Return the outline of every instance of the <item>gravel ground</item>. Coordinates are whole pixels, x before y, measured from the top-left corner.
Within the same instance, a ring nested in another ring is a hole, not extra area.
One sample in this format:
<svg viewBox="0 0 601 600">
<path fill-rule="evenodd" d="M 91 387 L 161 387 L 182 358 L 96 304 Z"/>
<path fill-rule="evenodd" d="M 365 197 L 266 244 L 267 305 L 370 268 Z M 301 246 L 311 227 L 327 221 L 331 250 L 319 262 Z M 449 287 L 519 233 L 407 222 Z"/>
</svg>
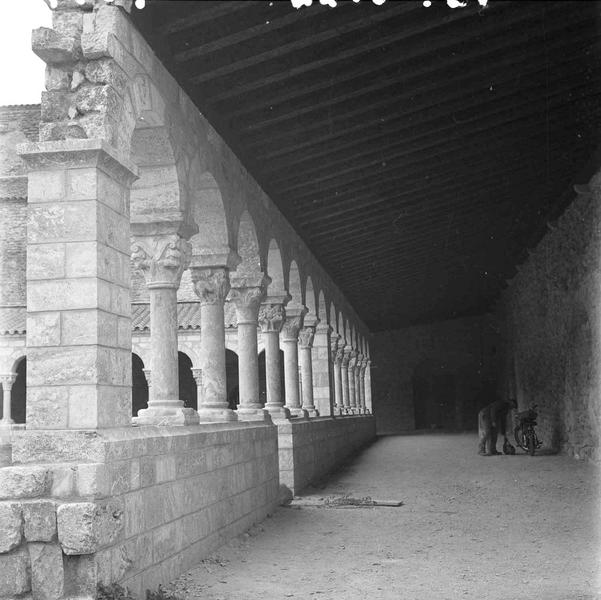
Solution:
<svg viewBox="0 0 601 600">
<path fill-rule="evenodd" d="M 311 489 L 289 507 L 280 507 L 271 518 L 223 547 L 173 584 L 173 589 L 181 598 L 211 600 L 294 599 L 339 600 L 434 600 L 474 598 L 484 600 L 601 600 L 599 477 L 597 467 L 564 456 L 540 455 L 531 458 L 519 450 L 515 456 L 478 457 L 477 440 L 475 434 L 429 434 L 383 437 L 326 482 L 325 488 Z M 402 507 L 326 507 L 323 500 L 344 496 L 403 501 Z"/>
</svg>

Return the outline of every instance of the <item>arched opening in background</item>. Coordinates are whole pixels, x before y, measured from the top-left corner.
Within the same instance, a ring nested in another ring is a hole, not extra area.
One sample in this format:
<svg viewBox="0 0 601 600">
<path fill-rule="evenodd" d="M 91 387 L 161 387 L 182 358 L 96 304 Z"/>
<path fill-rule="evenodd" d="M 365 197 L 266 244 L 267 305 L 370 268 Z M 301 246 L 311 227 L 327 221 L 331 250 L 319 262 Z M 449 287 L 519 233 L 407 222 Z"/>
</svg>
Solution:
<svg viewBox="0 0 601 600">
<path fill-rule="evenodd" d="M 259 394 L 260 402 L 264 405 L 266 402 L 266 372 L 265 351 L 263 350 L 258 354 L 259 370 Z M 282 394 L 281 402 L 285 404 L 285 394 L 284 371 L 284 353 L 280 348 L 279 352 L 280 356 L 280 378 Z"/>
<path fill-rule="evenodd" d="M 424 362 L 416 367 L 412 379 L 415 425 L 416 429 L 453 429 L 457 428 L 456 401 L 456 383 L 455 374 L 445 369 L 443 365 L 428 362 Z"/>
<path fill-rule="evenodd" d="M 11 393 L 11 418 L 15 423 L 24 424 L 26 421 L 26 357 L 22 357 L 15 363 L 14 371 L 16 374 L 16 378 L 12 386 Z M 3 394 L 0 390 L 0 415 L 2 412 L 2 408 Z"/>
<path fill-rule="evenodd" d="M 144 364 L 141 358 L 136 354 L 132 352 L 132 416 L 137 416 L 138 410 L 148 407 L 148 384 L 143 370 L 144 368 Z"/>
<path fill-rule="evenodd" d="M 197 385 L 192 372 L 192 362 L 188 355 L 182 352 L 178 351 L 178 363 L 179 385 L 179 399 L 183 401 L 186 408 L 192 408 L 197 410 Z"/>
<path fill-rule="evenodd" d="M 226 348 L 226 380 L 227 398 L 230 409 L 235 410 L 239 403 L 239 386 L 238 363 L 238 357 L 236 353 Z"/>
</svg>

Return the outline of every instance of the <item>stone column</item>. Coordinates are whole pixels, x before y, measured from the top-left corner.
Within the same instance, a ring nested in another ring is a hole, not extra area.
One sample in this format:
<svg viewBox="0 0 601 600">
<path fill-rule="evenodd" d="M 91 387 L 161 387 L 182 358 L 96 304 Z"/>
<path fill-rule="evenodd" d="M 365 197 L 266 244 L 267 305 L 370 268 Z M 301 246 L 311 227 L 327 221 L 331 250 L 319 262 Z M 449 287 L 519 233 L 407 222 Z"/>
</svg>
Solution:
<svg viewBox="0 0 601 600">
<path fill-rule="evenodd" d="M 197 406 L 201 407 L 200 406 L 200 402 L 202 391 L 202 369 L 198 368 L 191 368 L 192 374 L 197 386 Z M 200 419 L 200 414 L 199 417 Z"/>
<path fill-rule="evenodd" d="M 319 415 L 314 406 L 313 385 L 312 360 L 312 348 L 315 332 L 315 326 L 308 326 L 305 324 L 298 333 L 299 345 L 299 362 L 301 375 L 302 391 L 302 408 L 307 411 L 308 417 L 315 417 Z"/>
<path fill-rule="evenodd" d="M 357 357 L 357 353 L 353 350 L 350 354 L 350 359 L 348 365 L 349 396 L 349 412 L 352 414 L 356 414 L 357 410 L 356 399 L 356 389 L 355 372 Z"/>
<path fill-rule="evenodd" d="M 130 241 L 129 189 L 136 177 L 136 167 L 128 164 L 106 142 L 96 139 L 70 139 L 66 140 L 23 144 L 17 149 L 28 168 L 27 282 L 27 429 L 90 429 L 131 426 L 131 323 L 129 251 Z"/>
<path fill-rule="evenodd" d="M 367 414 L 372 414 L 373 412 L 372 400 L 371 379 L 371 360 L 368 359 L 365 371 L 365 389 L 364 387 L 365 395 L 365 405 Z"/>
<path fill-rule="evenodd" d="M 16 379 L 16 373 L 0 374 L 0 385 L 2 386 L 3 394 L 3 409 L 2 418 L 0 421 L 0 426 L 5 425 L 10 425 L 14 423 L 11 414 L 11 393 L 12 387 Z"/>
<path fill-rule="evenodd" d="M 177 323 L 177 292 L 183 271 L 189 264 L 191 249 L 189 244 L 176 233 L 180 223 L 163 223 L 143 224 L 133 223 L 132 228 L 134 238 L 131 257 L 133 266 L 144 274 L 150 301 L 150 336 L 152 380 L 152 393 L 149 398 L 148 408 L 139 410 L 135 422 L 140 425 L 186 425 L 198 423 L 198 415 L 194 409 L 184 407 L 183 401 L 179 399 Z"/>
<path fill-rule="evenodd" d="M 359 374 L 359 380 L 360 400 L 361 414 L 367 414 L 365 399 L 365 372 L 367 364 L 367 359 L 363 358 L 360 369 Z"/>
<path fill-rule="evenodd" d="M 355 375 L 355 390 L 356 410 L 357 414 L 363 414 L 361 399 L 360 373 L 362 366 L 363 356 L 362 354 L 358 354 L 354 371 Z"/>
<path fill-rule="evenodd" d="M 236 413 L 229 408 L 227 397 L 226 359 L 224 313 L 224 302 L 230 289 L 229 272 L 226 267 L 195 267 L 191 267 L 191 277 L 196 293 L 200 300 L 200 313 L 201 329 L 199 357 L 200 361 L 199 369 L 202 374 L 200 386 L 198 392 L 198 413 L 201 421 L 237 421 Z"/>
<path fill-rule="evenodd" d="M 284 353 L 285 389 L 286 408 L 288 408 L 292 416 L 308 418 L 308 413 L 301 408 L 299 393 L 298 358 L 298 334 L 303 322 L 306 311 L 306 307 L 292 307 L 288 306 L 286 310 L 286 315 L 281 334 L 282 349 Z"/>
<path fill-rule="evenodd" d="M 285 318 L 285 311 L 284 307 L 290 296 L 288 296 L 281 299 L 270 297 L 262 304 L 259 313 L 259 323 L 261 328 L 265 349 L 266 389 L 266 401 L 265 408 L 273 419 L 290 419 L 290 411 L 284 406 L 280 372 L 281 368 L 280 361 L 280 348 L 279 337 Z"/>
<path fill-rule="evenodd" d="M 238 276 L 232 273 L 232 288 L 230 292 L 230 299 L 235 304 L 237 317 L 238 344 L 239 392 L 240 402 L 237 410 L 238 418 L 242 420 L 264 420 L 269 418 L 269 412 L 264 410 L 259 398 L 258 337 L 258 316 L 261 303 L 265 295 L 265 290 L 270 280 L 262 274 Z"/>
<path fill-rule="evenodd" d="M 342 388 L 343 410 L 343 414 L 351 414 L 350 403 L 349 378 L 349 362 L 351 358 L 351 351 L 350 347 L 346 346 L 343 349 L 341 364 L 341 378 Z"/>
<path fill-rule="evenodd" d="M 343 356 L 343 352 L 344 344 L 338 334 L 335 335 L 337 336 L 332 338 L 331 346 L 333 365 L 334 393 L 335 404 L 334 407 L 334 414 L 338 416 L 343 415 L 343 400 L 341 367 Z"/>
<path fill-rule="evenodd" d="M 314 401 L 318 413 L 322 416 L 330 416 L 334 414 L 333 379 L 331 354 L 330 345 L 332 328 L 326 323 L 318 323 L 315 329 L 315 333 L 312 352 L 313 378 Z"/>
</svg>

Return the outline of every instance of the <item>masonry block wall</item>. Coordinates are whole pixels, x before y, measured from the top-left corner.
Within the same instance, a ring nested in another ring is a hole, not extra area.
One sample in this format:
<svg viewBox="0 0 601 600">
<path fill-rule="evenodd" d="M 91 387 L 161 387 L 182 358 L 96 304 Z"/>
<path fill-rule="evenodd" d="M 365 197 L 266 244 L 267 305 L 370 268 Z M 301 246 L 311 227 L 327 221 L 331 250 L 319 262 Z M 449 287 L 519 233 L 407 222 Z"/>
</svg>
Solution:
<svg viewBox="0 0 601 600">
<path fill-rule="evenodd" d="M 378 434 L 391 434 L 421 428 L 473 429 L 477 427 L 477 414 L 480 407 L 488 402 L 497 387 L 496 374 L 498 337 L 495 321 L 489 316 L 444 321 L 375 334 L 372 349 L 372 379 L 375 414 Z"/>
<path fill-rule="evenodd" d="M 25 306 L 26 232 L 27 206 L 26 202 L 27 182 L 23 163 L 15 150 L 16 144 L 37 139 L 40 116 L 40 109 L 38 105 L 0 107 L 0 306 Z"/>
<path fill-rule="evenodd" d="M 156 590 L 159 584 L 170 581 L 225 541 L 265 518 L 276 506 L 279 491 L 278 474 L 277 431 L 273 425 L 220 425 L 198 427 L 125 429 L 100 432 L 71 432 L 39 433 L 15 439 L 13 450 L 14 465 L 0 469 L 0 598 L 5 599 L 30 595 L 47 600 L 66 597 L 95 597 L 97 583 L 119 582 L 142 599 L 146 589 Z M 87 457 L 87 462 L 69 463 L 74 452 Z"/>
<path fill-rule="evenodd" d="M 601 289 L 601 217 L 598 199 L 588 194 L 578 197 L 532 252 L 507 289 L 499 306 L 498 315 L 504 338 L 505 372 L 504 387 L 515 390 L 520 409 L 537 402 L 539 409 L 539 433 L 546 447 L 562 451 L 579 458 L 599 458 L 599 441 L 601 429 L 601 378 L 599 364 L 601 357 L 600 293 Z"/>
<path fill-rule="evenodd" d="M 344 462 L 350 455 L 374 441 L 376 435 L 374 418 L 365 416 L 357 417 L 348 416 L 341 419 L 322 418 L 309 421 L 289 422 L 278 423 L 279 466 L 280 472 L 280 483 L 289 488 L 293 493 L 297 493 L 309 484 L 322 478 Z"/>
</svg>

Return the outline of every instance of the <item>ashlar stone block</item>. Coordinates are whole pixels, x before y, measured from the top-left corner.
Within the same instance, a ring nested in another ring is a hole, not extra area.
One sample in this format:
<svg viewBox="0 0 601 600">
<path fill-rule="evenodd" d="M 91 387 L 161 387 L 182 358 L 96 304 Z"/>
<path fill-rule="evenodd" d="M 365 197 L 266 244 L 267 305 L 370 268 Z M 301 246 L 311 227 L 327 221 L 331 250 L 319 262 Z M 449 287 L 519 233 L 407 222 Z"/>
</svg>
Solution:
<svg viewBox="0 0 601 600">
<path fill-rule="evenodd" d="M 116 500 L 112 500 L 104 505 L 90 502 L 62 504 L 57 511 L 58 538 L 64 553 L 68 555 L 93 554 L 102 548 L 113 544 L 121 539 L 124 522 L 124 513 L 122 503 Z"/>
<path fill-rule="evenodd" d="M 36 498 L 42 496 L 48 492 L 50 485 L 50 478 L 48 469 L 41 466 L 10 466 L 0 469 L 0 499 Z"/>
<path fill-rule="evenodd" d="M 30 567 L 30 562 L 29 555 L 26 549 L 23 547 L 15 551 L 7 554 L 0 554 L 0 597 L 7 597 L 9 598 L 25 594 L 31 590 Z"/>
<path fill-rule="evenodd" d="M 23 512 L 24 530 L 25 539 L 30 542 L 49 542 L 54 540 L 57 534 L 56 517 L 56 506 L 55 502 L 47 500 L 31 502 L 24 503 L 22 508 Z"/>
<path fill-rule="evenodd" d="M 32 543 L 28 545 L 31 563 L 31 587 L 34 600 L 57 600 L 63 596 L 64 584 L 63 552 L 58 544 L 36 543 Z"/>
<path fill-rule="evenodd" d="M 22 537 L 22 512 L 20 504 L 13 502 L 0 502 L 0 553 L 7 553 L 20 545 Z"/>
</svg>

